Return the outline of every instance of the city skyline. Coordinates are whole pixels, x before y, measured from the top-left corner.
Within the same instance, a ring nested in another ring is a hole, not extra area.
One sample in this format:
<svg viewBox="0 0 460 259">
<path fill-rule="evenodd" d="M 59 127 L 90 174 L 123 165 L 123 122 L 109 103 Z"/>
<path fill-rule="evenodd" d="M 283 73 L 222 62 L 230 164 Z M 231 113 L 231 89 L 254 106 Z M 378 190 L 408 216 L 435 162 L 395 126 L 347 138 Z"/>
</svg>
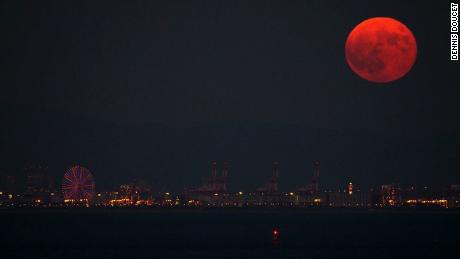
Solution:
<svg viewBox="0 0 460 259">
<path fill-rule="evenodd" d="M 188 189 L 196 187 L 206 179 L 211 176 L 216 177 L 225 177 L 226 191 L 237 193 L 244 190 L 246 192 L 256 192 L 262 188 L 268 188 L 275 192 L 285 192 L 296 191 L 314 183 L 317 185 L 316 189 L 320 189 L 324 191 L 332 191 L 337 190 L 346 191 L 350 183 L 354 184 L 355 188 L 366 190 L 378 188 L 385 184 L 395 184 L 403 188 L 428 188 L 440 189 L 458 185 L 456 182 L 428 183 L 402 182 L 397 179 L 365 184 L 349 177 L 341 179 L 336 179 L 335 184 L 327 183 L 322 183 L 321 165 L 320 161 L 314 161 L 309 171 L 305 173 L 303 179 L 297 179 L 297 186 L 286 186 L 283 182 L 284 178 L 280 172 L 280 161 L 273 161 L 271 165 L 271 173 L 267 172 L 266 177 L 258 182 L 254 186 L 247 188 L 243 188 L 232 184 L 239 179 L 232 179 L 232 162 L 227 160 L 219 161 L 213 160 L 208 163 L 209 168 L 207 174 L 200 175 L 193 181 L 181 186 L 175 185 L 166 185 L 160 182 L 154 182 L 131 175 L 131 178 L 115 183 L 109 184 L 101 182 L 97 185 L 96 191 L 106 191 L 120 186 L 126 184 L 132 184 L 140 181 L 148 185 L 159 193 L 166 191 L 180 193 Z M 72 168 L 79 167 L 85 168 L 91 175 L 92 179 L 97 180 L 96 175 L 89 169 L 80 165 L 74 165 L 67 168 L 63 174 L 57 176 L 49 173 L 48 167 L 41 165 L 34 165 L 26 167 L 20 174 L 9 174 L 4 172 L 0 172 L 0 190 L 7 190 L 7 186 L 12 179 L 17 191 L 21 192 L 27 189 L 29 178 L 41 178 L 45 181 L 43 185 L 52 186 L 53 192 L 62 192 L 61 184 L 66 181 L 65 176 Z"/>
<path fill-rule="evenodd" d="M 135 179 L 111 189 L 98 189 L 91 171 L 85 167 L 77 165 L 69 168 L 62 177 L 62 182 L 55 183 L 47 173 L 47 167 L 28 167 L 25 183 L 21 183 L 13 176 L 8 176 L 0 182 L 0 207 L 7 208 L 21 208 L 100 207 L 202 208 L 361 208 L 403 208 L 407 209 L 422 208 L 434 208 L 455 209 L 460 208 L 460 185 L 456 184 L 441 187 L 405 185 L 398 183 L 391 183 L 381 184 L 375 187 L 364 187 L 350 181 L 344 186 L 332 188 L 320 184 L 321 164 L 319 160 L 313 163 L 313 173 L 310 181 L 295 189 L 286 190 L 279 187 L 280 165 L 277 161 L 273 162 L 271 175 L 265 183 L 252 190 L 232 190 L 228 183 L 230 168 L 230 161 L 223 161 L 219 167 L 219 161 L 210 161 L 210 174 L 202 179 L 201 185 L 194 187 L 187 187 L 178 192 L 164 187 L 158 188 L 143 180 Z"/>
</svg>

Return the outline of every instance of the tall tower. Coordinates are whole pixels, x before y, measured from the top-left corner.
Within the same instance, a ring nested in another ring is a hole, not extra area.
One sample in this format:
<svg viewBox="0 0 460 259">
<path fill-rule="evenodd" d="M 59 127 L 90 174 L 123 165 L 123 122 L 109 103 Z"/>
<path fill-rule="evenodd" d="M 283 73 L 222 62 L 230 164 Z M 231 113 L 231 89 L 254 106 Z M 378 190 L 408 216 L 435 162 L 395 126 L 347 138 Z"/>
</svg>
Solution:
<svg viewBox="0 0 460 259">
<path fill-rule="evenodd" d="M 278 190 L 278 186 L 279 168 L 279 162 L 275 161 L 276 162 L 273 162 L 272 172 L 272 176 L 270 180 L 270 185 L 271 185 L 270 189 L 275 192 L 279 191 Z"/>
<path fill-rule="evenodd" d="M 352 182 L 349 182 L 348 186 L 347 190 L 348 188 L 348 194 L 351 195 L 353 194 L 353 186 Z"/>
<path fill-rule="evenodd" d="M 216 189 L 217 185 L 217 161 L 211 161 L 211 176 L 207 179 L 206 186 L 207 184 L 206 189 L 210 191 L 214 191 Z"/>
<path fill-rule="evenodd" d="M 229 161 L 224 161 L 223 164 L 222 171 L 222 175 L 220 181 L 220 185 L 222 186 L 219 186 L 222 191 L 227 191 L 227 179 L 229 171 L 230 164 Z"/>
<path fill-rule="evenodd" d="M 223 162 L 222 175 L 223 177 L 227 177 L 228 176 L 229 168 L 229 161 L 225 161 Z"/>
<path fill-rule="evenodd" d="M 320 168 L 320 161 L 315 161 L 314 164 L 314 171 L 313 176 L 311 182 L 312 182 L 313 192 L 317 193 L 319 190 L 319 186 Z"/>
<path fill-rule="evenodd" d="M 217 161 L 211 161 L 211 177 L 216 177 L 217 175 Z"/>
</svg>

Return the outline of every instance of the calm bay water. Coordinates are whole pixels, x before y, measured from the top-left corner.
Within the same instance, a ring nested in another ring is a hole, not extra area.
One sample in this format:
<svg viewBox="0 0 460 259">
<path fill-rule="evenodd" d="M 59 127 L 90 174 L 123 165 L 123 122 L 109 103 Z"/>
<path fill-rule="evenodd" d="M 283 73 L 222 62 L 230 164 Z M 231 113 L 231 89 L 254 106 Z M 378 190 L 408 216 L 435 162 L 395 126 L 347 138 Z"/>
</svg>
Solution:
<svg viewBox="0 0 460 259">
<path fill-rule="evenodd" d="M 0 257 L 5 258 L 460 258 L 460 213 L 451 211 L 389 211 L 325 210 L 164 210 L 154 209 L 96 209 L 0 210 L 1 249 Z M 278 228 L 280 233 L 279 243 L 273 244 L 272 231 L 274 227 Z"/>
</svg>

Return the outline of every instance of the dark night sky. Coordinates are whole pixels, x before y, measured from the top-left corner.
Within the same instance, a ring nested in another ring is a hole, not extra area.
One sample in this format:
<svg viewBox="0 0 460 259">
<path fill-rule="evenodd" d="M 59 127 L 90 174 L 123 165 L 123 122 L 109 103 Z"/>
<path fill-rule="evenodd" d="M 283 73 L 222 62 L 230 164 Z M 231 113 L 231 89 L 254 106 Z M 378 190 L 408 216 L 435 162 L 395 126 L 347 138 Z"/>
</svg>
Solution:
<svg viewBox="0 0 460 259">
<path fill-rule="evenodd" d="M 282 190 L 305 185 L 311 177 L 313 160 L 322 161 L 322 183 L 332 187 L 343 185 L 351 179 L 357 184 L 366 185 L 397 181 L 421 184 L 460 183 L 459 63 L 449 61 L 449 2 L 435 1 L 298 1 L 221 1 L 1 1 L 0 27 L 2 48 L 0 87 L 1 126 L 0 133 L 0 171 L 20 175 L 27 164 L 46 164 L 57 180 L 68 166 L 79 163 L 93 171 L 97 186 L 106 187 L 136 178 L 146 179 L 158 188 L 166 187 L 178 190 L 186 186 L 196 186 L 209 171 L 209 160 L 231 160 L 231 189 L 253 189 L 270 177 L 272 160 L 280 161 Z M 386 16 L 398 19 L 409 27 L 417 38 L 418 54 L 416 63 L 406 77 L 387 85 L 375 84 L 362 80 L 349 69 L 344 57 L 344 43 L 349 32 L 361 21 L 374 16 Z"/>
</svg>

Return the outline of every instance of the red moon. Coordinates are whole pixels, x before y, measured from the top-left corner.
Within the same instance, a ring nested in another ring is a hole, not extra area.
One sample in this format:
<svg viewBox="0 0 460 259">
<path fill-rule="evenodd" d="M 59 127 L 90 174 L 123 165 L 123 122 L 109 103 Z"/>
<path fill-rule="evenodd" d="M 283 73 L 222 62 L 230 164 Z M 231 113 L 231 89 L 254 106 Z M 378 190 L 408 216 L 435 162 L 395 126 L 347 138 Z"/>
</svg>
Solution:
<svg viewBox="0 0 460 259">
<path fill-rule="evenodd" d="M 411 31 L 402 23 L 392 18 L 382 17 L 377 17 L 365 20 L 356 26 L 350 33 L 347 38 L 345 48 L 346 60 L 352 70 L 361 77 L 369 81 L 377 83 L 387 83 L 399 79 L 409 72 L 415 62 L 417 53 L 417 46 L 415 38 Z"/>
</svg>

